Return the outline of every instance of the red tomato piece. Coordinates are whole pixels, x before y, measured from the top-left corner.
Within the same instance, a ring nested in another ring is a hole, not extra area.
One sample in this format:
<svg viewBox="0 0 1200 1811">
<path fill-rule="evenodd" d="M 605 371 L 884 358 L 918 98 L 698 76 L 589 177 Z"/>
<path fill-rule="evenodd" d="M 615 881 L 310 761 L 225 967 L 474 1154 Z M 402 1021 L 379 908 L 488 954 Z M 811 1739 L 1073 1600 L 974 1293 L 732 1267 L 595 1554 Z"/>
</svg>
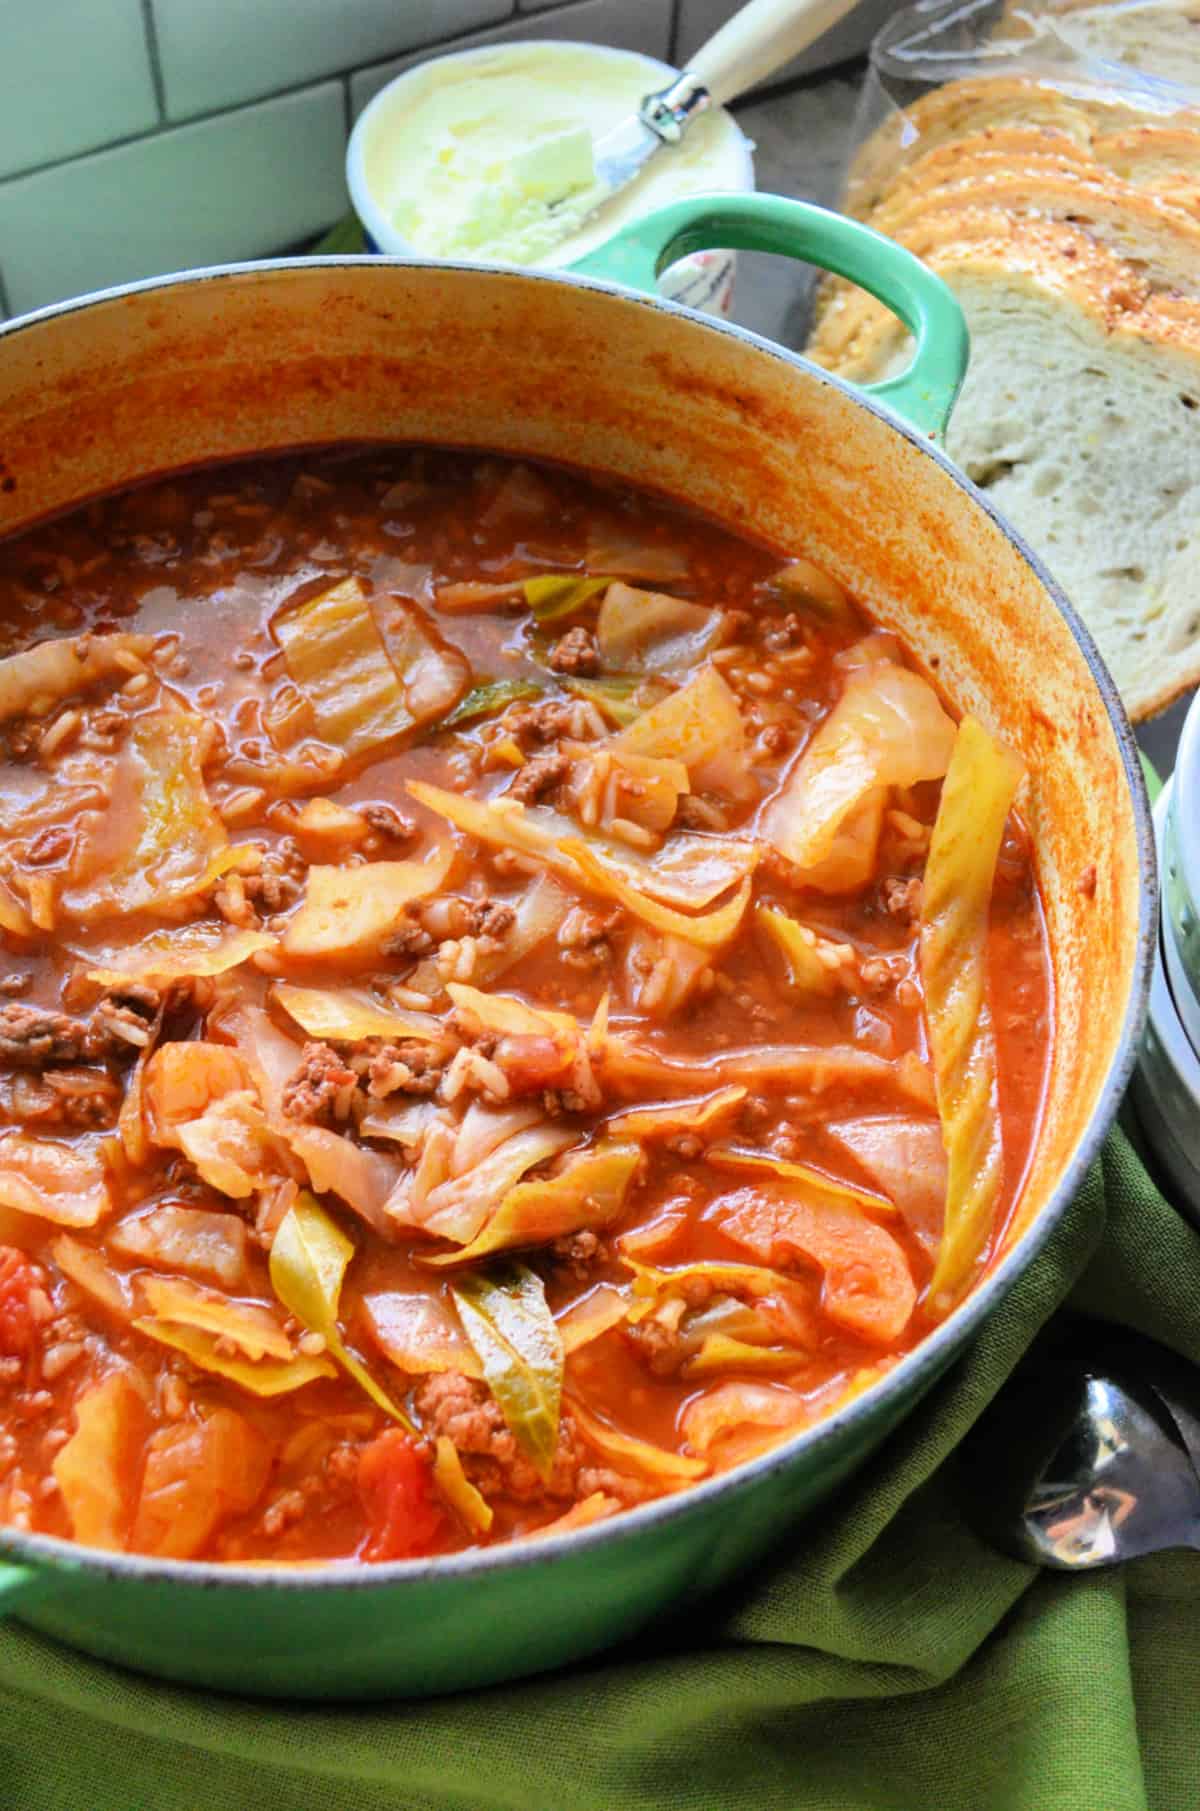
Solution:
<svg viewBox="0 0 1200 1811">
<path fill-rule="evenodd" d="M 417 1557 L 431 1552 L 446 1523 L 446 1517 L 436 1497 L 431 1463 L 411 1438 L 399 1429 L 389 1429 L 366 1446 L 360 1454 L 357 1475 L 358 1490 L 370 1528 L 363 1555 L 372 1562 Z"/>
<path fill-rule="evenodd" d="M 35 1341 L 37 1325 L 30 1306 L 30 1292 L 40 1281 L 38 1270 L 21 1251 L 11 1247 L 0 1247 L 0 1355 L 11 1357 L 24 1356 L 30 1351 Z"/>
</svg>

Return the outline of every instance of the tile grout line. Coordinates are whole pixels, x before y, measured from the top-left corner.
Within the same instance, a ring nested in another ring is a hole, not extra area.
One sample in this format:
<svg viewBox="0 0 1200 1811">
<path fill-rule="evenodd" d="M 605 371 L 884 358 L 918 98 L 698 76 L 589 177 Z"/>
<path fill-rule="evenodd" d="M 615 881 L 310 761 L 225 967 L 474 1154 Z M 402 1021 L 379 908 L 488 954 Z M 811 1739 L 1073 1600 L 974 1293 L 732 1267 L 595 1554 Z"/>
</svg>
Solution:
<svg viewBox="0 0 1200 1811">
<path fill-rule="evenodd" d="M 673 67 L 679 68 L 679 46 L 681 23 L 682 0 L 671 0 L 671 19 L 668 39 L 667 60 Z"/>
<path fill-rule="evenodd" d="M 514 12 L 490 26 L 471 28 L 430 44 L 411 46 L 365 64 L 353 65 L 242 101 L 176 119 L 163 118 L 156 128 L 121 136 L 72 155 L 12 170 L 0 177 L 0 193 L 6 185 L 154 139 L 168 132 L 177 132 L 336 83 L 345 84 L 347 109 L 352 110 L 353 102 L 350 90 L 352 79 L 401 60 L 447 54 L 468 39 L 478 37 L 481 31 L 498 31 L 519 20 L 573 13 L 593 4 L 596 0 L 566 0 L 562 3 L 531 14 Z M 152 72 L 157 99 L 162 78 L 157 64 L 157 38 L 153 38 Z M 145 20 L 150 20 L 153 0 L 140 0 Z M 678 9 L 679 0 L 670 0 L 673 12 Z"/>
<path fill-rule="evenodd" d="M 156 21 L 153 9 L 153 0 L 140 0 L 140 4 L 155 100 L 158 111 L 160 127 L 167 124 L 165 81 L 162 66 Z"/>
<path fill-rule="evenodd" d="M 4 280 L 2 268 L 0 271 L 0 321 L 12 315 L 7 289 Z"/>
</svg>

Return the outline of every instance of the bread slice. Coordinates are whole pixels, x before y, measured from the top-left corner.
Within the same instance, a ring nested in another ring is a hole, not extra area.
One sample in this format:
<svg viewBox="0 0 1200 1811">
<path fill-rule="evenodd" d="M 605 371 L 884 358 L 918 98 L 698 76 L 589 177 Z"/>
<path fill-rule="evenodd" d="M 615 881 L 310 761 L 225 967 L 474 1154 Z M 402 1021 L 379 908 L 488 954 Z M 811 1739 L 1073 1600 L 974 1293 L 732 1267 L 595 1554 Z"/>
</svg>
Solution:
<svg viewBox="0 0 1200 1811">
<path fill-rule="evenodd" d="M 1044 560 L 1091 629 L 1134 717 L 1150 716 L 1200 680 L 1200 302 L 1144 293 L 1113 254 L 1070 227 L 1031 222 L 1002 237 L 949 244 L 931 260 L 960 299 L 970 326 L 973 360 L 947 436 L 947 449 Z M 890 327 L 874 346 L 872 377 L 888 376 L 908 360 L 901 333 Z"/>
<path fill-rule="evenodd" d="M 1200 217 L 1200 128 L 1183 124 L 1162 122 L 1135 126 L 1121 131 L 1100 135 L 1093 141 L 1092 156 L 1118 177 Z"/>
<path fill-rule="evenodd" d="M 1077 52 L 1125 64 L 1141 72 L 1200 92 L 1200 31 L 1189 29 L 1200 25 L 1200 0 L 1126 0 L 1112 4 L 1087 4 L 1080 0 L 1061 0 L 1049 9 L 1060 34 Z"/>
<path fill-rule="evenodd" d="M 1089 180 L 1077 172 L 1059 173 L 1017 168 L 1012 171 L 986 172 L 888 203 L 876 210 L 870 223 L 921 256 L 958 230 L 963 216 L 1006 216 L 1012 221 L 1046 219 L 1076 226 L 1124 261 L 1151 290 L 1200 298 L 1200 221 L 1105 172 Z M 858 337 L 878 318 L 882 307 L 866 292 L 839 279 L 823 285 L 815 312 L 809 351 L 822 363 L 847 359 Z M 972 224 L 961 229 L 977 238 L 979 226 Z"/>
</svg>

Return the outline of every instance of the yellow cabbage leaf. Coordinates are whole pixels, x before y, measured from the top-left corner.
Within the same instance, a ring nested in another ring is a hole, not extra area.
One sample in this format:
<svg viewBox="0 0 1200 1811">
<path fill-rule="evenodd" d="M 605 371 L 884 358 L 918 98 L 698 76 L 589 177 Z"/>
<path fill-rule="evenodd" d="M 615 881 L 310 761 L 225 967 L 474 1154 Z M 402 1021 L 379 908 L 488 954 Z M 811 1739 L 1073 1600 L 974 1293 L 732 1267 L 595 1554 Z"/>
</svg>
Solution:
<svg viewBox="0 0 1200 1811">
<path fill-rule="evenodd" d="M 668 1487 L 693 1482 L 706 1475 L 709 1469 L 704 1460 L 669 1451 L 618 1430 L 591 1413 L 573 1396 L 570 1401 L 571 1413 L 584 1439 L 620 1470 L 632 1470 Z"/>
<path fill-rule="evenodd" d="M 486 1500 L 466 1476 L 457 1449 L 447 1435 L 438 1437 L 435 1443 L 434 1480 L 444 1499 L 471 1531 L 478 1534 L 488 1533 L 495 1515 Z"/>
<path fill-rule="evenodd" d="M 731 1146 L 710 1147 L 708 1159 L 720 1168 L 756 1172 L 790 1182 L 801 1182 L 820 1194 L 857 1204 L 876 1212 L 890 1215 L 896 1212 L 893 1202 L 888 1198 L 826 1173 L 809 1165 L 776 1157 L 770 1152 L 750 1151 Z"/>
<path fill-rule="evenodd" d="M 336 1376 L 336 1368 L 328 1359 L 298 1354 L 286 1360 L 266 1358 L 256 1361 L 226 1355 L 220 1336 L 194 1327 L 146 1318 L 133 1323 L 137 1330 L 158 1343 L 183 1353 L 198 1368 L 227 1379 L 257 1396 L 269 1398 L 301 1388 L 314 1381 Z"/>
<path fill-rule="evenodd" d="M 794 1371 L 808 1361 L 809 1355 L 805 1350 L 753 1344 L 721 1331 L 704 1335 L 697 1352 L 685 1362 L 683 1373 L 687 1378 L 704 1376 L 738 1370 L 767 1375 Z"/>
<path fill-rule="evenodd" d="M 596 636 L 603 663 L 616 671 L 649 672 L 689 671 L 699 665 L 720 641 L 723 626 L 721 611 L 661 593 L 638 589 L 618 580 L 608 585 L 597 619 Z"/>
<path fill-rule="evenodd" d="M 547 1305 L 542 1280 L 524 1266 L 511 1263 L 492 1272 L 460 1277 L 451 1290 L 464 1332 L 478 1356 L 486 1382 L 518 1446 L 544 1479 L 551 1476 L 558 1444 L 564 1356 L 562 1342 Z"/>
<path fill-rule="evenodd" d="M 641 1156 L 639 1145 L 603 1140 L 572 1158 L 556 1176 L 521 1183 L 509 1191 L 479 1234 L 463 1249 L 421 1259 L 427 1265 L 459 1265 L 511 1247 L 541 1245 L 565 1235 L 610 1224 L 619 1214 Z"/>
<path fill-rule="evenodd" d="M 967 716 L 961 724 L 943 789 L 923 879 L 920 927 L 920 955 L 926 1014 L 948 1170 L 944 1229 L 929 1289 L 928 1307 L 937 1316 L 945 1315 L 972 1279 L 990 1235 L 1004 1171 L 997 1085 L 995 1037 L 987 994 L 988 911 L 997 860 L 1007 817 L 1024 771 L 1018 757 L 992 737 L 975 718 Z"/>
<path fill-rule="evenodd" d="M 245 1279 L 247 1250 L 247 1228 L 236 1212 L 217 1212 L 166 1202 L 118 1222 L 106 1234 L 106 1248 L 117 1256 L 172 1272 L 182 1272 L 235 1291 Z"/>
<path fill-rule="evenodd" d="M 863 885 L 871 870 L 860 873 L 864 851 L 872 864 L 884 789 L 910 786 L 944 776 L 954 743 L 955 727 L 928 682 L 912 671 L 885 661 L 851 672 L 840 699 L 794 765 L 783 788 L 766 807 L 761 819 L 761 835 L 811 880 L 815 871 L 824 890 L 837 891 Z M 874 830 L 873 837 L 859 837 L 844 876 L 822 866 L 835 852 L 836 841 L 856 812 L 868 814 L 862 828 Z"/>
<path fill-rule="evenodd" d="M 145 1401 L 126 1372 L 116 1370 L 84 1392 L 75 1405 L 75 1431 L 57 1453 L 51 1468 L 76 1541 L 86 1546 L 118 1551 L 124 1549 L 133 1507 L 133 1481 L 137 1476 L 137 1460 L 149 1425 Z"/>
<path fill-rule="evenodd" d="M 672 837 L 654 852 L 637 851 L 599 833 L 589 833 L 583 843 L 606 869 L 654 899 L 694 910 L 707 905 L 755 868 L 760 854 L 754 842 L 682 833 Z M 578 887 L 585 884 L 577 864 L 565 849 L 567 841 L 580 845 L 578 827 L 568 818 L 543 806 L 528 807 L 505 797 L 484 801 L 452 793 L 420 781 L 407 781 L 410 795 L 468 834 L 493 847 L 508 849 Z"/>
<path fill-rule="evenodd" d="M 120 632 L 48 640 L 0 660 L 0 722 L 25 715 L 44 717 L 55 705 L 111 678 L 119 683 L 144 670 L 154 644 L 151 636 Z"/>
<path fill-rule="evenodd" d="M 400 1202 L 404 1199 L 410 1218 L 407 1223 L 419 1225 L 429 1235 L 448 1239 L 464 1245 L 476 1238 L 487 1221 L 526 1172 L 564 1150 L 578 1139 L 578 1130 L 541 1121 L 509 1137 L 472 1165 L 463 1162 L 456 1151 L 453 1160 L 454 1174 L 426 1191 L 418 1202 L 415 1189 L 410 1202 L 402 1190 L 388 1207 L 401 1225 Z"/>
<path fill-rule="evenodd" d="M 71 1229 L 93 1227 L 110 1211 L 112 1203 L 99 1140 L 90 1136 L 68 1143 L 36 1138 L 17 1131 L 0 1132 L 0 1207 L 14 1209 Z"/>
<path fill-rule="evenodd" d="M 239 966 L 259 951 L 274 947 L 277 939 L 271 934 L 245 929 L 231 930 L 225 924 L 199 923 L 156 932 L 133 946 L 103 952 L 96 958 L 97 966 L 88 970 L 88 979 L 104 987 L 116 987 L 134 980 L 163 988 L 180 979 L 217 977 Z"/>
<path fill-rule="evenodd" d="M 290 675 L 307 699 L 318 736 L 353 758 L 371 754 L 454 703 L 466 679 L 459 661 L 454 662 L 453 677 L 421 699 L 413 696 L 415 678 L 423 660 L 435 661 L 435 670 L 448 669 L 445 655 L 413 613 L 404 612 L 402 647 L 392 646 L 379 629 L 362 582 L 350 577 L 276 617 L 273 626 Z"/>
<path fill-rule="evenodd" d="M 560 847 L 574 862 L 585 884 L 594 891 L 621 905 L 635 917 L 665 936 L 674 937 L 708 951 L 720 948 L 731 940 L 739 928 L 750 898 L 752 884 L 747 876 L 731 899 L 724 905 L 704 914 L 691 916 L 659 903 L 601 864 L 582 840 L 564 839 Z"/>
<path fill-rule="evenodd" d="M 104 1252 L 61 1233 L 51 1244 L 50 1253 L 58 1269 L 96 1303 L 119 1320 L 128 1321 L 132 1314 L 132 1303 L 127 1279 L 112 1267 Z"/>
<path fill-rule="evenodd" d="M 246 1200 L 280 1174 L 287 1174 L 280 1139 L 269 1125 L 257 1092 L 245 1089 L 224 1095 L 196 1119 L 177 1125 L 172 1142 L 188 1157 L 201 1177 L 219 1192 L 232 1198 Z"/>
<path fill-rule="evenodd" d="M 643 1139 L 680 1133 L 709 1131 L 738 1113 L 748 1094 L 746 1087 L 730 1086 L 704 1096 L 656 1103 L 615 1115 L 606 1124 L 607 1135 L 620 1138 Z"/>
<path fill-rule="evenodd" d="M 178 708 L 159 708 L 136 717 L 114 766 L 114 789 L 109 810 L 91 824 L 81 840 L 71 882 L 60 897 L 64 913 L 86 924 L 111 916 L 174 908 L 202 891 L 240 859 L 207 796 L 199 752 L 206 746 L 204 719 Z"/>
<path fill-rule="evenodd" d="M 241 1415 L 226 1406 L 216 1406 L 196 1416 L 158 1428 L 147 1443 L 146 1461 L 129 1545 L 133 1551 L 186 1560 L 200 1553 L 222 1521 L 252 1509 L 266 1486 L 272 1470 L 273 1445 Z"/>
<path fill-rule="evenodd" d="M 357 1042 L 373 1038 L 437 1040 L 445 1033 L 441 1021 L 431 1014 L 405 1011 L 379 1001 L 365 989 L 343 988 L 335 990 L 313 989 L 278 982 L 271 995 L 309 1037 L 335 1042 Z"/>
<path fill-rule="evenodd" d="M 596 577 L 571 574 L 546 574 L 525 579 L 522 587 L 526 601 L 536 619 L 543 623 L 558 621 L 578 610 L 609 585 L 609 578 L 602 576 Z"/>
<path fill-rule="evenodd" d="M 550 1522 L 529 1530 L 515 1538 L 522 1539 L 534 1539 L 566 1533 L 589 1526 L 618 1512 L 623 1506 L 618 1499 L 597 1491 L 582 1499 L 561 1515 Z"/>
<path fill-rule="evenodd" d="M 380 1408 L 411 1432 L 413 1426 L 406 1415 L 377 1384 L 363 1364 L 346 1347 L 337 1320 L 343 1276 L 354 1252 L 353 1243 L 313 1198 L 302 1191 L 276 1231 L 269 1259 L 272 1285 L 284 1306 L 308 1329 L 322 1336 L 330 1353 Z"/>
<path fill-rule="evenodd" d="M 308 870 L 304 900 L 290 920 L 281 945 L 288 956 L 303 960 L 331 960 L 351 964 L 377 961 L 383 940 L 395 929 L 409 903 L 435 893 L 444 881 L 453 860 L 453 850 L 441 846 L 425 861 L 379 861 L 357 867 L 315 866 Z"/>
<path fill-rule="evenodd" d="M 196 1329 L 233 1343 L 250 1360 L 266 1357 L 286 1360 L 293 1356 L 292 1344 L 276 1316 L 265 1306 L 211 1293 L 182 1278 L 148 1276 L 140 1279 L 140 1291 L 151 1313 L 156 1320 Z"/>
<path fill-rule="evenodd" d="M 471 1378 L 483 1379 L 482 1365 L 451 1308 L 441 1298 L 410 1291 L 378 1291 L 362 1298 L 368 1328 L 387 1358 L 401 1370 L 418 1375 L 458 1371 Z"/>
<path fill-rule="evenodd" d="M 627 1291 L 608 1284 L 599 1284 L 557 1316 L 556 1320 L 565 1355 L 569 1356 L 625 1321 L 629 1316 L 632 1303 Z"/>
<path fill-rule="evenodd" d="M 838 990 L 835 972 L 820 961 L 816 950 L 816 934 L 780 910 L 761 906 L 756 909 L 755 921 L 784 960 L 789 991 L 800 999 L 826 997 Z"/>
<path fill-rule="evenodd" d="M 644 712 L 616 737 L 612 746 L 627 753 L 677 759 L 688 769 L 693 790 L 722 792 L 736 799 L 750 796 L 754 787 L 746 747 L 744 725 L 737 699 L 715 665 L 709 664 L 700 669 L 684 686 Z"/>
</svg>

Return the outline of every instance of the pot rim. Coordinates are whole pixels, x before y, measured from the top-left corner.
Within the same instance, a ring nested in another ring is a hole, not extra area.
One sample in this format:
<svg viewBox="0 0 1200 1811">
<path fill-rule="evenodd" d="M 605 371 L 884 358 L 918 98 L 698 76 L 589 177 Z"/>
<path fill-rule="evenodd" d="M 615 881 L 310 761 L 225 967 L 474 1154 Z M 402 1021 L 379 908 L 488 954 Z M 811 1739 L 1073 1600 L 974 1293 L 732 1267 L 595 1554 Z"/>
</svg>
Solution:
<svg viewBox="0 0 1200 1811">
<path fill-rule="evenodd" d="M 110 1553 L 57 1537 L 0 1529 L 0 1561 L 145 1582 L 176 1582 L 215 1591 L 387 1589 L 559 1563 L 614 1543 L 638 1538 L 703 1513 L 720 1498 L 733 1503 L 768 1479 L 788 1472 L 803 1455 L 819 1465 L 823 1451 L 839 1446 L 844 1434 L 939 1374 L 1047 1245 L 1108 1132 L 1133 1073 L 1146 1017 L 1157 941 L 1158 881 L 1153 822 L 1137 745 L 1116 686 L 1087 628 L 1038 557 L 989 500 L 931 439 L 875 399 L 788 349 L 746 328 L 621 284 L 560 270 L 399 257 L 334 255 L 238 262 L 173 273 L 72 298 L 0 324 L 0 344 L 16 334 L 103 303 L 180 286 L 268 276 L 306 269 L 361 271 L 382 267 L 424 273 L 437 283 L 456 273 L 483 279 L 577 286 L 688 320 L 692 326 L 749 344 L 761 354 L 849 397 L 933 461 L 990 519 L 1026 562 L 1064 619 L 1085 659 L 1117 741 L 1132 803 L 1140 878 L 1137 944 L 1122 1031 L 1087 1127 L 1035 1222 L 969 1296 L 912 1351 L 850 1403 L 772 1450 L 721 1474 L 583 1528 L 439 1557 L 364 1564 L 354 1559 L 319 1565 L 247 1565 Z"/>
</svg>

